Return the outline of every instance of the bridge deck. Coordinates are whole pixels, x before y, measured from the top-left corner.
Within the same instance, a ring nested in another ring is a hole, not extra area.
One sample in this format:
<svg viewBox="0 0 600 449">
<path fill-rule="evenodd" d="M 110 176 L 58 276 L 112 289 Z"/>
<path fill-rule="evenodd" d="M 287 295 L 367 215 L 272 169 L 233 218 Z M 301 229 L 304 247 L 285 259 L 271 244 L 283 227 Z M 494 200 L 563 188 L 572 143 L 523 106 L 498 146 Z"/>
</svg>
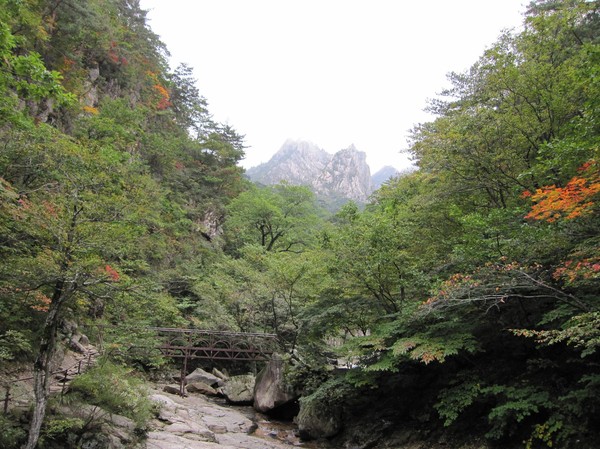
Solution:
<svg viewBox="0 0 600 449">
<path fill-rule="evenodd" d="M 277 336 L 273 334 L 225 332 L 194 329 L 166 328 L 149 328 L 156 333 L 160 342 L 156 347 L 165 357 L 193 359 L 228 360 L 239 361 L 264 361 L 269 359 L 273 353 L 277 342 Z"/>
<path fill-rule="evenodd" d="M 158 350 L 163 356 L 173 358 L 243 361 L 265 361 L 270 359 L 277 346 L 277 338 L 276 334 L 258 333 L 250 333 L 204 330 L 191 328 L 150 327 L 132 327 L 127 329 L 131 338 L 127 347 L 131 350 Z M 123 327 L 117 326 L 95 325 L 99 345 L 102 347 L 106 338 L 113 332 L 123 335 Z"/>
</svg>

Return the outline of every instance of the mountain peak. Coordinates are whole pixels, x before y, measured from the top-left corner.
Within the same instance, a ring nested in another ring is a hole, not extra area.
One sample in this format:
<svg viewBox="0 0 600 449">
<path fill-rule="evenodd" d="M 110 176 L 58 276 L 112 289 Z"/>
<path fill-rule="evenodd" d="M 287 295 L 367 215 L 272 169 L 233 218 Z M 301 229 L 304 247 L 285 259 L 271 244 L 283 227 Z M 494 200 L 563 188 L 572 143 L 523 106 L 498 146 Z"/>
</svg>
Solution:
<svg viewBox="0 0 600 449">
<path fill-rule="evenodd" d="M 288 139 L 268 162 L 247 170 L 247 175 L 252 181 L 264 184 L 276 184 L 282 181 L 285 181 L 295 185 L 310 185 L 310 180 L 326 166 L 332 156 L 321 148 L 309 141 Z"/>
<path fill-rule="evenodd" d="M 365 202 L 373 190 L 370 173 L 370 169 L 366 161 L 366 153 L 357 150 L 353 143 L 351 146 L 334 154 L 332 158 L 313 184 L 313 186 L 318 193 L 339 195 L 349 199 L 361 202 Z"/>
<path fill-rule="evenodd" d="M 331 155 L 310 141 L 288 139 L 274 156 L 268 162 L 247 170 L 247 175 L 252 181 L 266 185 L 275 184 L 284 181 L 294 185 L 306 185 L 311 187 L 320 197 L 329 199 L 329 203 L 338 203 L 344 199 L 349 199 L 362 203 L 366 202 L 373 189 L 369 166 L 366 161 L 366 153 L 358 150 L 354 144 Z"/>
</svg>

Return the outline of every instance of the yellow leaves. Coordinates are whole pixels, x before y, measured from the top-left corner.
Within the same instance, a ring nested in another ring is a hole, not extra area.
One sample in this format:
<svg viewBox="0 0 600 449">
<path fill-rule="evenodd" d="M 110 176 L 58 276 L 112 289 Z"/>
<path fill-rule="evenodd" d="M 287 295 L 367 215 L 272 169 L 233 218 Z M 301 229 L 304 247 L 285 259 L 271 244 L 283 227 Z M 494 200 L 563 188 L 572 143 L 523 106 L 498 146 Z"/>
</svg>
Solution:
<svg viewBox="0 0 600 449">
<path fill-rule="evenodd" d="M 87 106 L 83 106 L 83 111 L 89 114 L 93 115 L 97 115 L 99 112 L 97 108 L 95 107 L 89 106 L 85 105 Z"/>
</svg>

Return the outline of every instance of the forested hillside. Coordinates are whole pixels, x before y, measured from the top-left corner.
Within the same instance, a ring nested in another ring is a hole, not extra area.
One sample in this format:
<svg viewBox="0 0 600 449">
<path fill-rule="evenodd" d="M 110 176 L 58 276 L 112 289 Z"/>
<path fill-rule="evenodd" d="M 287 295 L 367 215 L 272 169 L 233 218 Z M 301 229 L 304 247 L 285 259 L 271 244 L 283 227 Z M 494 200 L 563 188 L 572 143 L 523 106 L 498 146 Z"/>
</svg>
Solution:
<svg viewBox="0 0 600 449">
<path fill-rule="evenodd" d="M 419 170 L 384 183 L 364 210 L 349 202 L 333 217 L 320 210 L 310 189 L 286 184 L 258 188 L 245 181 L 238 162 L 244 155 L 244 138 L 229 126 L 215 122 L 189 67 L 168 68 L 166 48 L 149 28 L 137 0 L 0 0 L 0 377 L 5 383 L 19 366 L 34 366 L 35 402 L 26 417 L 3 416 L 0 420 L 0 447 L 12 448 L 27 443 L 27 448 L 56 446 L 46 414 L 48 373 L 65 324 L 122 326 L 110 338 L 109 362 L 116 366 L 112 375 L 124 377 L 120 364 L 146 373 L 162 369 L 169 361 L 125 348 L 146 343 L 131 327 L 166 326 L 276 333 L 289 366 L 286 379 L 301 396 L 298 422 L 304 436 L 333 438 L 333 447 L 399 447 L 418 438 L 452 447 L 472 442 L 499 447 L 595 447 L 599 436 L 600 246 L 598 203 L 600 196 L 600 19 L 597 0 L 535 0 L 528 7 L 522 32 L 505 32 L 466 72 L 450 74 L 451 86 L 429 105 L 437 119 L 414 127 L 410 149 Z M 333 359 L 346 360 L 349 370 L 332 370 Z"/>
</svg>

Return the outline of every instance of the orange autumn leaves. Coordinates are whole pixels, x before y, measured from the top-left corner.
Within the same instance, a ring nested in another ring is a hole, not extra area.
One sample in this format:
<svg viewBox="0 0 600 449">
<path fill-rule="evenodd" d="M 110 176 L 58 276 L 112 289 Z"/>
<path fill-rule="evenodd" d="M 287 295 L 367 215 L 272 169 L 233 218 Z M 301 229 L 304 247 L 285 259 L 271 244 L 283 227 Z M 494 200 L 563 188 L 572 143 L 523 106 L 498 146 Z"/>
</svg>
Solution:
<svg viewBox="0 0 600 449">
<path fill-rule="evenodd" d="M 168 90 L 163 85 L 160 81 L 157 74 L 148 70 L 147 75 L 153 84 L 152 87 L 156 100 L 154 105 L 157 110 L 164 110 L 170 107 L 172 104 L 170 101 L 170 94 Z"/>
<path fill-rule="evenodd" d="M 540 188 L 533 194 L 527 190 L 521 195 L 526 198 L 530 197 L 534 203 L 530 211 L 524 218 L 553 222 L 559 219 L 570 220 L 592 212 L 595 204 L 595 197 L 600 191 L 600 170 L 597 162 L 592 160 L 585 163 L 578 170 L 579 174 L 571 179 L 564 187 L 558 187 L 554 185 Z"/>
<path fill-rule="evenodd" d="M 551 223 L 560 220 L 572 220 L 578 217 L 589 216 L 594 212 L 600 191 L 600 165 L 594 160 L 590 160 L 580 167 L 577 174 L 563 187 L 550 186 L 539 189 L 533 194 L 528 191 L 523 192 L 523 197 L 529 197 L 534 203 L 530 211 L 524 218 L 544 221 Z M 587 248 L 586 254 L 573 254 L 573 259 L 564 261 L 553 273 L 554 280 L 564 282 L 567 286 L 597 280 L 600 276 L 600 256 L 593 253 L 598 250 L 593 248 Z"/>
</svg>

